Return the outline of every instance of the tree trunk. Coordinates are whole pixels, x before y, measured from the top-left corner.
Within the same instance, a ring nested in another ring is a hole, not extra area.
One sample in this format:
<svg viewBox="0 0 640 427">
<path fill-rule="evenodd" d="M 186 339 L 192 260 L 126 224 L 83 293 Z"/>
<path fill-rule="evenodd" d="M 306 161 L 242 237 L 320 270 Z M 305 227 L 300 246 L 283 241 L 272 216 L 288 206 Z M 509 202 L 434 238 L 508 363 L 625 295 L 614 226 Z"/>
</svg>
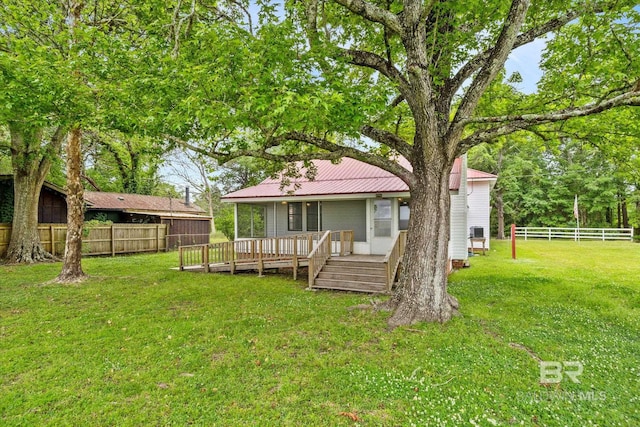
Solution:
<svg viewBox="0 0 640 427">
<path fill-rule="evenodd" d="M 502 189 L 497 188 L 495 192 L 495 204 L 497 212 L 497 222 L 498 220 L 497 229 L 497 240 L 505 240 L 505 234 L 504 211 L 504 207 Z"/>
<path fill-rule="evenodd" d="M 67 142 L 67 207 L 68 211 L 67 220 L 67 232 L 65 250 L 62 270 L 56 281 L 65 283 L 81 281 L 85 276 L 81 266 L 82 244 L 82 233 L 84 218 L 84 208 L 83 189 L 81 181 L 81 164 L 82 160 L 81 151 L 81 129 L 75 128 L 70 131 Z"/>
<path fill-rule="evenodd" d="M 628 228 L 630 227 L 629 220 L 627 205 L 626 195 L 624 195 L 623 194 L 621 203 L 622 219 L 623 228 Z"/>
<path fill-rule="evenodd" d="M 619 192 L 617 195 L 618 204 L 617 202 L 617 227 L 620 228 L 622 227 L 622 223 L 621 200 L 621 195 Z"/>
<path fill-rule="evenodd" d="M 30 128 L 14 122 L 9 124 L 11 139 L 11 155 L 14 183 L 14 204 L 11 237 L 7 253 L 7 262 L 12 263 L 32 263 L 53 259 L 52 255 L 44 250 L 41 244 L 38 231 L 38 206 L 40 193 L 46 176 L 49 171 L 52 157 L 63 137 L 63 129 L 58 129 L 49 143 L 43 143 L 43 130 Z"/>
<path fill-rule="evenodd" d="M 437 171 L 431 170 L 427 173 L 420 174 L 423 178 L 411 189 L 411 212 L 407 234 L 406 251 L 403 258 L 403 266 L 398 286 L 394 294 L 384 307 L 394 312 L 387 323 L 391 328 L 401 325 L 413 324 L 421 321 L 436 322 L 447 322 L 458 308 L 457 300 L 447 293 L 447 273 L 450 213 L 449 208 L 450 204 L 449 181 L 450 167 L 448 166 Z"/>
<path fill-rule="evenodd" d="M 502 187 L 499 185 L 494 189 L 495 193 L 495 202 L 497 213 L 497 240 L 505 240 L 504 208 L 503 195 Z M 500 175 L 502 168 L 503 159 L 504 151 L 504 146 L 498 152 L 498 157 L 496 167 L 496 174 Z"/>
<path fill-rule="evenodd" d="M 44 180 L 38 176 L 19 174 L 14 173 L 14 203 L 13 218 L 10 242 L 8 249 L 7 256 L 9 263 L 32 263 L 52 259 L 52 255 L 45 251 L 41 244 L 38 229 L 38 207 L 40 191 Z"/>
</svg>

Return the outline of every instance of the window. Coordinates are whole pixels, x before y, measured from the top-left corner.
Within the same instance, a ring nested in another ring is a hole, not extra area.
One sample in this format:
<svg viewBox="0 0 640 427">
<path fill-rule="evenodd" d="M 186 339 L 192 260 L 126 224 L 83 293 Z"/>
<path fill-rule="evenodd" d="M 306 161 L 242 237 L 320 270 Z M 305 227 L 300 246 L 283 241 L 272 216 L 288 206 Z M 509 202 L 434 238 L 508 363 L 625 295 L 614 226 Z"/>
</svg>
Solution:
<svg viewBox="0 0 640 427">
<path fill-rule="evenodd" d="M 302 231 L 302 221 L 303 217 L 302 208 L 302 202 L 292 202 L 288 204 L 288 231 Z"/>
<path fill-rule="evenodd" d="M 307 231 L 318 231 L 322 230 L 322 223 L 321 202 L 307 202 L 306 205 Z"/>
<path fill-rule="evenodd" d="M 247 238 L 266 237 L 266 209 L 264 206 L 247 204 L 238 204 L 237 207 L 238 235 L 239 238 Z"/>
</svg>

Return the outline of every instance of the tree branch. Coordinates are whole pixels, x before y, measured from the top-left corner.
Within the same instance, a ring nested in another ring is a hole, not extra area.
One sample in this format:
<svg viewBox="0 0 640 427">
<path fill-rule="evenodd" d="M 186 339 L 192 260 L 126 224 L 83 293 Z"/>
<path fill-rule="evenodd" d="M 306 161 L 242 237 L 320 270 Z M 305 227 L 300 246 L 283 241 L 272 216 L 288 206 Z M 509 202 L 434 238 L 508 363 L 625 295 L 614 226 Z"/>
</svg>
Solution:
<svg viewBox="0 0 640 427">
<path fill-rule="evenodd" d="M 335 154 L 339 155 L 330 159 L 336 159 L 344 157 L 348 157 L 365 162 L 378 167 L 397 176 L 410 186 L 414 183 L 415 178 L 412 172 L 406 169 L 394 160 L 371 153 L 361 151 L 351 147 L 340 146 L 326 139 L 299 132 L 289 132 L 281 137 L 289 140 L 293 140 L 307 143 L 328 152 L 325 156 Z"/>
<path fill-rule="evenodd" d="M 224 152 L 206 149 L 171 135 L 164 135 L 165 138 L 193 151 L 220 161 L 221 164 L 242 157 L 259 157 L 270 161 L 287 162 L 318 160 L 338 160 L 344 157 L 350 157 L 381 168 L 397 176 L 410 186 L 415 180 L 413 173 L 391 159 L 358 150 L 354 148 L 338 145 L 326 139 L 300 132 L 290 132 L 279 136 L 271 138 L 265 146 L 258 149 L 254 148 Z M 275 153 L 268 151 L 288 141 L 296 141 L 305 143 L 324 151 L 301 153 Z"/>
<path fill-rule="evenodd" d="M 464 126 L 459 124 L 463 120 L 471 115 L 475 109 L 482 95 L 497 74 L 503 66 L 516 41 L 519 31 L 523 24 L 530 4 L 530 0 L 512 0 L 511 7 L 507 16 L 504 21 L 504 25 L 494 47 L 490 52 L 472 83 L 466 92 L 458 109 L 455 115 L 451 129 L 455 132 L 461 132 Z"/>
<path fill-rule="evenodd" d="M 491 128 L 477 131 L 468 137 L 461 140 L 460 145 L 464 148 L 470 148 L 483 142 L 487 142 L 497 137 L 512 133 L 533 126 L 548 123 L 563 121 L 573 118 L 586 116 L 599 113 L 614 108 L 624 106 L 640 106 L 640 85 L 636 84 L 636 87 L 631 91 L 602 102 L 594 103 L 578 107 L 567 108 L 554 112 L 549 113 L 533 114 L 511 115 L 492 117 L 479 117 L 466 119 L 460 123 L 464 126 L 471 123 L 482 124 L 502 124 Z"/>
<path fill-rule="evenodd" d="M 373 140 L 389 147 L 396 151 L 409 160 L 412 158 L 412 146 L 399 136 L 393 133 L 367 125 L 360 128 L 360 130 L 363 135 Z"/>
<path fill-rule="evenodd" d="M 371 68 L 379 72 L 388 78 L 393 82 L 399 85 L 399 89 L 402 95 L 406 94 L 409 88 L 409 84 L 402 73 L 389 61 L 378 55 L 371 52 L 352 49 L 341 49 L 345 55 L 349 56 L 351 64 Z"/>
<path fill-rule="evenodd" d="M 372 22 L 380 23 L 390 30 L 402 36 L 403 32 L 403 29 L 398 16 L 388 11 L 363 0 L 333 0 L 337 3 L 343 6 L 363 18 Z"/>
<path fill-rule="evenodd" d="M 38 174 L 45 174 L 48 170 L 51 163 L 51 159 L 56 158 L 59 154 L 62 144 L 66 137 L 67 132 L 66 128 L 62 126 L 58 126 L 54 132 L 49 142 L 45 147 L 45 152 L 41 160 L 38 168 L 39 170 Z"/>
<path fill-rule="evenodd" d="M 513 46 L 512 50 L 524 45 L 532 42 L 538 38 L 553 31 L 558 29 L 585 13 L 587 10 L 571 11 L 562 16 L 550 20 L 521 34 L 517 37 Z M 451 96 L 458 91 L 462 84 L 487 62 L 494 49 L 489 49 L 477 55 L 464 65 L 448 82 L 449 89 Z M 602 9 L 592 9 L 591 12 L 598 12 Z"/>
</svg>

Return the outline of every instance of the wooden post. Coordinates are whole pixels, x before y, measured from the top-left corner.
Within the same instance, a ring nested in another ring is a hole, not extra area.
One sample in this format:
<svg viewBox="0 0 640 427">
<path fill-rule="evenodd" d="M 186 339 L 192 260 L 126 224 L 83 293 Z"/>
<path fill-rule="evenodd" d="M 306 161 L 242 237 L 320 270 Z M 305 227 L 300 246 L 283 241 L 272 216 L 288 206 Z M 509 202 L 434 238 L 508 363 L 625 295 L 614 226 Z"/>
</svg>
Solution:
<svg viewBox="0 0 640 427">
<path fill-rule="evenodd" d="M 112 257 L 114 257 L 116 253 L 115 232 L 115 226 L 113 223 L 111 226 L 111 247 Z M 182 258 L 181 260 L 181 267 L 182 265 Z"/>
<path fill-rule="evenodd" d="M 344 230 L 341 230 L 340 233 L 340 250 L 339 254 L 341 257 L 345 255 L 345 251 L 344 249 L 345 243 L 344 234 Z"/>
<path fill-rule="evenodd" d="M 160 225 L 158 224 L 156 224 L 156 252 L 159 253 L 160 249 L 160 234 L 159 229 L 160 231 Z"/>
<path fill-rule="evenodd" d="M 50 225 L 49 229 L 50 233 L 51 249 L 51 253 L 54 257 L 55 255 L 55 237 L 54 226 L 52 225 Z"/>
<path fill-rule="evenodd" d="M 183 253 L 183 249 L 181 246 L 179 249 L 179 268 L 182 272 L 184 269 L 184 264 Z"/>
<path fill-rule="evenodd" d="M 230 264 L 230 272 L 231 274 L 235 274 L 236 268 L 236 257 L 235 242 L 228 242 L 226 246 L 227 248 L 227 254 L 225 259 L 228 259 Z"/>
<path fill-rule="evenodd" d="M 264 267 L 263 260 L 263 241 L 261 238 L 258 242 L 258 268 L 259 276 L 263 276 L 263 271 Z"/>
<path fill-rule="evenodd" d="M 354 232 L 352 229 L 350 232 L 350 253 L 353 254 L 354 252 Z M 406 241 L 406 237 L 405 238 L 405 243 Z M 406 234 L 404 235 L 406 236 Z"/>
<path fill-rule="evenodd" d="M 204 271 L 208 273 L 210 271 L 209 264 L 209 246 L 210 245 L 206 244 L 202 246 L 202 250 L 203 252 L 202 256 L 204 267 Z"/>
<path fill-rule="evenodd" d="M 293 274 L 294 282 L 297 278 L 298 265 L 297 250 L 297 236 L 293 236 L 293 255 L 292 262 Z"/>
</svg>

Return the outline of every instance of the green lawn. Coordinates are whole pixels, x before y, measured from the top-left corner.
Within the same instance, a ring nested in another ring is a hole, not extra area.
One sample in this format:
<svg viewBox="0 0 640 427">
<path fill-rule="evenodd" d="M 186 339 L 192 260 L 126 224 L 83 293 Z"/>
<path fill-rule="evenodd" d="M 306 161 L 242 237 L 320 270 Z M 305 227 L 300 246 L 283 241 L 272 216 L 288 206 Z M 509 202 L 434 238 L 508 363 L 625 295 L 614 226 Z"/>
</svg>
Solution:
<svg viewBox="0 0 640 427">
<path fill-rule="evenodd" d="M 472 258 L 472 268 L 452 274 L 450 291 L 460 299 L 462 315 L 445 325 L 423 324 L 390 332 L 385 330 L 387 314 L 347 309 L 371 301 L 369 296 L 335 292 L 308 292 L 304 282 L 281 276 L 223 275 L 184 273 L 168 270 L 177 263 L 177 253 L 125 257 L 84 259 L 84 268 L 92 278 L 82 285 L 43 285 L 60 271 L 60 264 L 14 267 L 0 266 L 0 425 L 256 425 L 362 425 L 366 426 L 445 425 L 640 425 L 640 245 L 628 243 L 519 242 L 519 259 L 513 262 L 507 242 L 494 242 L 489 256 Z M 575 384 L 566 375 L 560 384 L 541 386 L 537 357 L 545 361 L 582 363 L 583 371 Z"/>
</svg>

